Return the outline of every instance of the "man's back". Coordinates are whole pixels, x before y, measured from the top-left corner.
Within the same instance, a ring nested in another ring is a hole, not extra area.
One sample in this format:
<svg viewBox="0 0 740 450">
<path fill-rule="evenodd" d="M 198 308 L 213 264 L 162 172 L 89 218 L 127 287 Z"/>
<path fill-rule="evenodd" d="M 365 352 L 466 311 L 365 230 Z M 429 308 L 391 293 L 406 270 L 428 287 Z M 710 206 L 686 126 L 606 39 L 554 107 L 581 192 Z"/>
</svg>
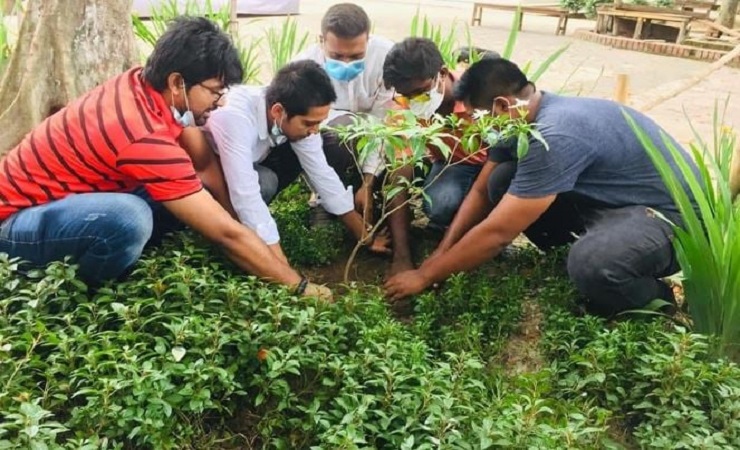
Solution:
<svg viewBox="0 0 740 450">
<path fill-rule="evenodd" d="M 6 156 L 0 164 L 0 221 L 19 210 L 61 199 L 70 194 L 127 191 L 144 183 L 158 200 L 165 200 L 175 193 L 170 182 L 180 180 L 187 185 L 186 190 L 191 192 L 201 188 L 187 156 L 177 145 L 175 138 L 183 129 L 174 122 L 162 97 L 140 80 L 141 69 L 132 69 L 90 91 L 44 121 L 26 136 L 23 141 Z"/>
<path fill-rule="evenodd" d="M 516 176 L 510 188 L 512 194 L 527 197 L 532 197 L 572 191 L 600 203 L 611 206 L 643 205 L 671 210 L 675 210 L 675 206 L 649 156 L 624 116 L 625 111 L 662 151 L 671 160 L 663 141 L 667 138 L 677 149 L 682 147 L 671 138 L 652 120 L 640 112 L 608 100 L 560 96 L 544 92 L 534 123 L 549 146 L 549 151 L 534 139 L 530 139 L 530 152 L 519 162 Z M 690 161 L 689 155 L 684 152 L 686 159 Z"/>
</svg>

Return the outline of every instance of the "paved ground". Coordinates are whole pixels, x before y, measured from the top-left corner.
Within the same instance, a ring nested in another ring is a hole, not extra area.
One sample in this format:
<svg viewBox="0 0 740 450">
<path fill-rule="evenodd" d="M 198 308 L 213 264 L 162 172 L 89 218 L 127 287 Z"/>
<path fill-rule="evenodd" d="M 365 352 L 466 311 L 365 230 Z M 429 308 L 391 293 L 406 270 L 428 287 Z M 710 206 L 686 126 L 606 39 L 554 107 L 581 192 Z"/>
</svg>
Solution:
<svg viewBox="0 0 740 450">
<path fill-rule="evenodd" d="M 523 31 L 519 35 L 512 59 L 521 65 L 531 61 L 535 66 L 564 45 L 571 45 L 568 49 L 539 82 L 539 87 L 548 90 L 563 90 L 570 93 L 606 98 L 612 97 L 617 73 L 629 74 L 631 101 L 639 105 L 644 98 L 652 97 L 668 84 L 694 75 L 707 67 L 709 63 L 615 49 L 574 39 L 569 35 L 579 28 L 593 29 L 594 22 L 587 20 L 571 20 L 568 25 L 568 36 L 555 36 L 556 18 L 524 15 Z M 740 77 L 740 69 L 722 68 L 704 81 L 650 112 L 651 116 L 680 141 L 686 143 L 693 138 L 684 109 L 701 135 L 707 137 L 711 135 L 711 118 L 715 100 L 724 101 L 729 94 L 731 98 L 726 117 L 727 123 L 740 129 Z M 408 35 L 412 18 L 418 7 L 432 22 L 447 28 L 457 23 L 461 42 L 465 41 L 465 25 L 469 23 L 472 12 L 472 0 L 428 0 L 424 1 L 402 0 L 362 0 L 354 2 L 365 8 L 374 23 L 374 32 L 398 41 Z M 471 27 L 471 36 L 476 45 L 501 51 L 507 38 L 513 14 L 508 12 L 486 10 L 483 15 L 482 26 Z M 311 41 L 319 34 L 321 16 L 329 6 L 340 2 L 333 0 L 301 0 L 300 14 L 297 18 L 300 28 L 311 33 Z M 263 18 L 256 21 L 243 18 L 239 28 L 243 39 L 263 36 L 265 28 L 281 23 L 284 18 Z M 515 4 L 513 0 L 495 0 Z"/>
</svg>

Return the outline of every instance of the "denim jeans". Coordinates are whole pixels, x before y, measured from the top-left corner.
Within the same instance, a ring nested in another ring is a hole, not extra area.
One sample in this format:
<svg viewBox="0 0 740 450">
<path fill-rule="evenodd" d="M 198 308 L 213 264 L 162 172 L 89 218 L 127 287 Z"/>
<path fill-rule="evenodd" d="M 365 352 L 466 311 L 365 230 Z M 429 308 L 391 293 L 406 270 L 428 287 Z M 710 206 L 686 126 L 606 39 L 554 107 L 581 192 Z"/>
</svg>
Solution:
<svg viewBox="0 0 740 450">
<path fill-rule="evenodd" d="M 680 268 L 678 264 L 672 242 L 674 234 L 672 226 L 644 205 L 609 207 L 573 193 L 564 193 L 558 195 L 548 210 L 523 233 L 541 250 L 573 243 L 568 255 L 567 272 L 579 291 L 589 301 L 588 308 L 598 315 L 610 316 L 623 310 L 642 307 L 655 299 L 673 300 L 673 294 L 670 288 L 659 279 L 676 273 Z M 507 190 L 516 170 L 514 161 L 498 164 L 488 180 L 489 197 L 494 205 L 499 202 Z M 681 224 L 681 217 L 677 212 L 659 211 L 674 223 Z"/>
<path fill-rule="evenodd" d="M 424 188 L 428 198 L 424 199 L 423 210 L 429 219 L 430 227 L 445 229 L 451 222 L 482 168 L 480 165 L 458 164 L 449 166 L 442 172 L 446 165 L 444 162 L 434 162 L 425 182 Z"/>
<path fill-rule="evenodd" d="M 163 214 L 164 207 L 151 201 L 142 190 L 135 193 L 94 193 L 70 195 L 64 199 L 25 209 L 11 216 L 0 224 L 0 252 L 6 253 L 11 257 L 18 257 L 35 267 L 41 267 L 53 261 L 62 260 L 69 255 L 73 262 L 79 265 L 78 275 L 88 283 L 94 284 L 121 277 L 139 258 L 145 245 L 150 241 L 153 233 L 155 216 Z"/>
</svg>

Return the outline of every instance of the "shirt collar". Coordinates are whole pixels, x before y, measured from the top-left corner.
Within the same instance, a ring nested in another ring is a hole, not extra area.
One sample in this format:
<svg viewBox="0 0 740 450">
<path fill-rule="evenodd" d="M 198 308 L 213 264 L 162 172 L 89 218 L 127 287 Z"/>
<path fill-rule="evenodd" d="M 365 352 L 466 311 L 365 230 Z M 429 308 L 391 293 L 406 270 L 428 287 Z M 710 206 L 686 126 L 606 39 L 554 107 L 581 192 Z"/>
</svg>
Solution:
<svg viewBox="0 0 740 450">
<path fill-rule="evenodd" d="M 171 104 L 168 104 L 167 101 L 161 93 L 157 91 L 148 83 L 143 78 L 142 68 L 137 68 L 138 73 L 136 74 L 135 78 L 142 86 L 144 94 L 152 101 L 151 105 L 155 108 L 155 110 L 162 119 L 169 131 L 175 138 L 179 137 L 183 130 L 183 127 L 175 120 L 170 108 Z"/>
<path fill-rule="evenodd" d="M 261 88 L 259 95 L 259 100 L 257 106 L 257 112 L 258 136 L 260 140 L 268 140 L 270 136 L 268 128 L 267 116 L 266 93 L 266 88 Z"/>
</svg>

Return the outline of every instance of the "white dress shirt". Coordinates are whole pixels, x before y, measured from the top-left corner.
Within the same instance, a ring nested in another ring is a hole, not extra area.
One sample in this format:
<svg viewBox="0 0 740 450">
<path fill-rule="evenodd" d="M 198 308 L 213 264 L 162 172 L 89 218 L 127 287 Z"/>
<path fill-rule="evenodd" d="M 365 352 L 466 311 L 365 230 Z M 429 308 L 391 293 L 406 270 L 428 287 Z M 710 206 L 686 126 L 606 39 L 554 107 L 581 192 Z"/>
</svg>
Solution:
<svg viewBox="0 0 740 450">
<path fill-rule="evenodd" d="M 280 238 L 276 223 L 260 194 L 259 177 L 253 166 L 265 160 L 273 146 L 268 129 L 265 88 L 254 86 L 236 86 L 231 88 L 226 98 L 226 105 L 212 112 L 204 128 L 212 136 L 215 150 L 219 154 L 231 201 L 240 221 L 253 230 L 269 245 L 278 243 Z M 335 171 L 328 165 L 323 151 L 321 134 L 315 134 L 295 142 L 290 143 L 310 183 L 321 197 L 322 205 L 330 214 L 341 215 L 354 209 L 354 198 L 350 189 L 345 188 Z"/>
<path fill-rule="evenodd" d="M 393 90 L 385 89 L 383 81 L 383 64 L 388 53 L 393 45 L 392 41 L 380 36 L 370 36 L 365 57 L 365 70 L 354 79 L 348 82 L 331 79 L 337 98 L 332 107 L 327 122 L 338 116 L 348 113 L 362 113 L 372 115 L 380 119 L 384 119 L 393 99 Z M 379 174 L 384 168 L 382 157 L 379 151 L 365 155 L 365 160 L 360 162 L 363 173 Z M 326 61 L 326 55 L 320 43 L 311 46 L 296 56 L 293 60 L 311 59 L 323 67 Z"/>
</svg>

